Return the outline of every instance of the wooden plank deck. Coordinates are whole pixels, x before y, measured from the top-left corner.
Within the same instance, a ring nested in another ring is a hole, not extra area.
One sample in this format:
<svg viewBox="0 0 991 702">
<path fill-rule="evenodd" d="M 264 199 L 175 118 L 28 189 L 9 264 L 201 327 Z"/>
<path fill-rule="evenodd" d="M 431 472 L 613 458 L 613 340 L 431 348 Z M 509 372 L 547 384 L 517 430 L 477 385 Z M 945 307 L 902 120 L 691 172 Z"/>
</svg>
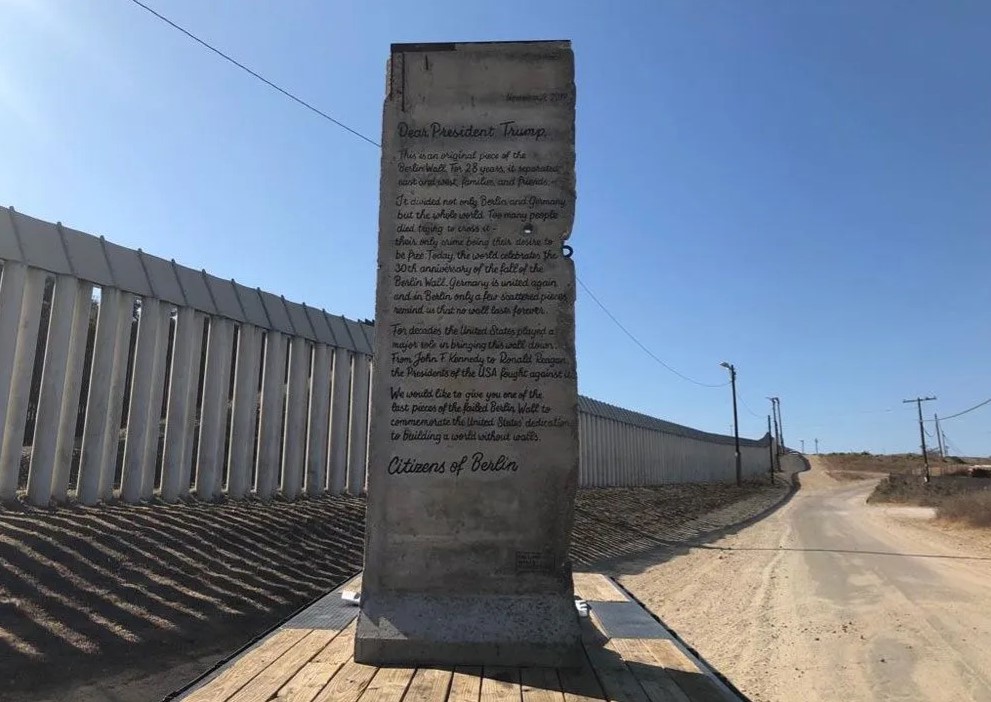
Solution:
<svg viewBox="0 0 991 702">
<path fill-rule="evenodd" d="M 184 702 L 470 702 L 490 701 L 535 702 L 736 702 L 739 698 L 681 645 L 664 626 L 605 575 L 590 573 L 575 573 L 575 594 L 589 602 L 591 617 L 582 620 L 585 664 L 577 669 L 473 667 L 437 668 L 378 668 L 353 661 L 354 633 L 358 608 L 340 600 L 341 589 L 360 589 L 360 575 L 312 605 L 189 689 L 172 698 Z"/>
</svg>

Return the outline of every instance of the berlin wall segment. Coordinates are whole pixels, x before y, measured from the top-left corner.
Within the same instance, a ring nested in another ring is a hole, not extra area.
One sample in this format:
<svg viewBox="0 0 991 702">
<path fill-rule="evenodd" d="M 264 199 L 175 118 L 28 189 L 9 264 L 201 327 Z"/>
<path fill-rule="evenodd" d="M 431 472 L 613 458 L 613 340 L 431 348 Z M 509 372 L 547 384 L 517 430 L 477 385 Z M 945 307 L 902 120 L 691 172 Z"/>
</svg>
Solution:
<svg viewBox="0 0 991 702">
<path fill-rule="evenodd" d="M 569 41 L 543 42 L 393 45 L 384 107 L 375 347 L 376 377 L 372 393 L 365 572 L 354 659 L 376 664 L 574 665 L 582 654 L 568 552 L 578 471 L 577 396 L 574 343 L 575 272 L 565 244 L 573 223 L 575 198 L 574 151 L 575 97 L 573 56 Z"/>
</svg>

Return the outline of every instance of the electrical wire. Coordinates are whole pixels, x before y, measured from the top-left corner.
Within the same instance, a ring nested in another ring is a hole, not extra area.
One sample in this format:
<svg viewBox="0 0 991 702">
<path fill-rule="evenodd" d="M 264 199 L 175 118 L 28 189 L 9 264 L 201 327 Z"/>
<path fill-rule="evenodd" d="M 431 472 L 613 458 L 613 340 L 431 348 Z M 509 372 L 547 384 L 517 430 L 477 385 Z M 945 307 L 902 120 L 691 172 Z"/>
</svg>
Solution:
<svg viewBox="0 0 991 702">
<path fill-rule="evenodd" d="M 754 417 L 760 419 L 765 419 L 767 415 L 761 415 L 755 412 L 745 401 L 742 396 L 738 396 L 739 401 L 750 414 Z"/>
<path fill-rule="evenodd" d="M 616 325 L 622 331 L 651 358 L 667 370 L 687 381 L 703 387 L 714 388 L 724 387 L 730 384 L 730 381 L 719 384 L 709 384 L 698 381 L 680 372 L 663 361 L 651 351 L 618 320 L 581 279 L 576 276 L 577 281 L 581 287 L 585 290 L 594 301 Z"/>
<path fill-rule="evenodd" d="M 952 450 L 953 453 L 950 455 L 962 456 L 962 451 L 960 451 L 958 447 L 946 436 L 945 432 L 943 432 L 943 436 L 944 446 Z"/>
<path fill-rule="evenodd" d="M 374 140 L 338 120 L 287 90 L 276 84 L 217 48 L 153 9 L 139 0 L 130 0 L 135 4 L 196 42 L 275 90 L 309 110 L 370 144 L 380 148 L 380 144 Z"/>
<path fill-rule="evenodd" d="M 943 417 L 939 417 L 939 421 L 941 422 L 959 417 L 991 403 L 991 398 L 990 398 L 974 406 L 960 412 Z M 933 422 L 936 420 L 926 419 L 925 422 Z"/>
</svg>

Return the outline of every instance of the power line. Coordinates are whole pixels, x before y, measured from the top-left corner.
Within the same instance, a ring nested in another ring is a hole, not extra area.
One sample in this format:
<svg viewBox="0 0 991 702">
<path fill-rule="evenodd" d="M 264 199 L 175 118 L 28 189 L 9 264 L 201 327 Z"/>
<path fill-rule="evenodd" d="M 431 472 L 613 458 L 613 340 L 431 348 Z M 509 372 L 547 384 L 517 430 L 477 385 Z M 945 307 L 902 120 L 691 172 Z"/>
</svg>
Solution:
<svg viewBox="0 0 991 702">
<path fill-rule="evenodd" d="M 944 421 L 948 419 L 952 419 L 964 415 L 990 403 L 991 403 L 991 398 L 990 398 L 974 406 L 960 412 L 947 416 L 940 418 L 940 421 Z M 934 420 L 924 420 L 929 422 Z"/>
<path fill-rule="evenodd" d="M 703 387 L 715 388 L 724 387 L 730 383 L 710 384 L 698 381 L 678 371 L 663 361 L 651 351 L 618 320 L 581 279 L 576 276 L 576 280 L 595 302 L 616 325 L 621 330 L 638 346 L 649 356 L 664 368 L 685 380 Z"/>
<path fill-rule="evenodd" d="M 739 398 L 741 403 L 748 412 L 753 416 L 759 419 L 764 419 L 765 415 L 761 415 L 755 412 L 746 402 L 741 395 Z"/>
<path fill-rule="evenodd" d="M 946 447 L 953 450 L 954 455 L 958 456 L 962 456 L 962 452 L 946 435 L 943 431 L 943 437 L 944 443 Z"/>
<path fill-rule="evenodd" d="M 142 8 L 154 16 L 247 73 L 285 96 L 332 123 L 374 146 L 380 147 L 379 143 L 343 123 L 287 90 L 276 84 L 227 54 L 192 33 L 168 18 L 159 13 L 139 0 L 130 0 L 136 5 Z"/>
</svg>

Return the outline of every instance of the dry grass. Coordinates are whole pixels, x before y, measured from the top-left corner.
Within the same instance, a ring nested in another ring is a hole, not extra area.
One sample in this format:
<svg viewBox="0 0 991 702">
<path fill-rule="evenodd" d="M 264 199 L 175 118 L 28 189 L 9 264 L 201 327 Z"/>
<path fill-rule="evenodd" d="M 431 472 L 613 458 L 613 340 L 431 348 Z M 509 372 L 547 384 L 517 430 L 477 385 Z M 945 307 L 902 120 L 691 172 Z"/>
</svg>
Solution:
<svg viewBox="0 0 991 702">
<path fill-rule="evenodd" d="M 819 457 L 825 462 L 828 472 L 835 477 L 834 473 L 855 473 L 859 472 L 910 475 L 924 475 L 924 462 L 920 454 L 903 454 L 877 455 L 863 452 L 861 453 L 837 453 L 823 454 Z M 965 469 L 970 460 L 951 456 L 944 460 L 931 456 L 929 461 L 931 473 L 935 475 L 949 475 Z M 844 479 L 854 479 L 851 475 Z"/>
<path fill-rule="evenodd" d="M 934 507 L 940 519 L 973 527 L 991 527 L 991 480 L 964 476 L 936 476 L 928 484 L 915 476 L 901 476 L 893 475 L 881 480 L 867 500 L 871 503 L 888 503 L 907 504 Z"/>
<path fill-rule="evenodd" d="M 987 489 L 982 491 L 966 494 L 959 494 L 944 499 L 937 507 L 937 516 L 942 519 L 974 527 L 991 527 L 991 490 Z"/>
<path fill-rule="evenodd" d="M 924 464 L 920 455 L 903 454 L 886 456 L 860 453 L 856 454 L 828 454 L 823 457 L 827 472 L 835 479 L 843 481 L 862 479 L 869 476 L 886 475 L 878 484 L 867 500 L 871 503 L 891 503 L 934 507 L 942 520 L 973 526 L 991 526 L 991 481 L 985 478 L 968 476 L 969 466 L 974 459 L 949 458 L 945 462 L 935 458 L 930 460 L 931 481 L 927 483 L 922 480 Z M 980 470 L 973 470 L 975 476 L 983 474 Z"/>
</svg>

